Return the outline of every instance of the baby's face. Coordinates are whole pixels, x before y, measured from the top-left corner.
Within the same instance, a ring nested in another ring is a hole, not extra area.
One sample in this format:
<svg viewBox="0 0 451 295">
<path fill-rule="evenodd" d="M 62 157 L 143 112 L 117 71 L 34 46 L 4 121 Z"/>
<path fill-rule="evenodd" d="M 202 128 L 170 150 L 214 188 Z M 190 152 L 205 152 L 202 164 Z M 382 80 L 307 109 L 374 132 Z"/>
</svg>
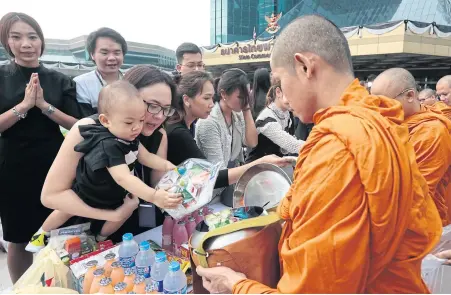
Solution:
<svg viewBox="0 0 451 295">
<path fill-rule="evenodd" d="M 110 111 L 108 115 L 109 126 L 107 127 L 112 134 L 121 139 L 129 141 L 132 141 L 138 137 L 142 130 L 145 116 L 145 105 L 143 101 L 139 99 L 132 99 L 123 103 L 115 105 Z"/>
</svg>

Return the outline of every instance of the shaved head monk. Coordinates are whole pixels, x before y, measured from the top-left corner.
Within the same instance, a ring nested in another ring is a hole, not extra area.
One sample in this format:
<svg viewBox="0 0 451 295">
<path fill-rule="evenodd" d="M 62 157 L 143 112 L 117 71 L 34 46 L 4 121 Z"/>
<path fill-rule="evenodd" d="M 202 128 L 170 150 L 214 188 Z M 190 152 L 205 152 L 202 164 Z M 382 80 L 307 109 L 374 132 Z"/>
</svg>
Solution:
<svg viewBox="0 0 451 295">
<path fill-rule="evenodd" d="M 284 95 L 301 121 L 315 124 L 299 156 L 290 190 L 279 206 L 279 214 L 285 221 L 279 247 L 282 275 L 276 290 L 252 280 L 228 268 L 198 268 L 196 272 L 203 277 L 204 287 L 211 292 L 256 293 L 429 293 L 421 277 L 421 260 L 434 246 L 439 239 L 442 229 L 439 215 L 428 192 L 427 185 L 416 164 L 414 151 L 408 140 L 408 129 L 400 124 L 404 118 L 401 104 L 393 99 L 372 96 L 354 78 L 349 48 L 346 38 L 334 24 L 319 16 L 303 16 L 290 23 L 276 39 L 271 58 L 271 66 L 274 77 L 280 80 Z"/>
<path fill-rule="evenodd" d="M 420 102 L 421 103 L 425 105 L 434 105 L 437 101 L 436 96 L 436 92 L 432 89 L 428 88 L 424 88 L 418 95 L 418 99 Z"/>
<path fill-rule="evenodd" d="M 437 94 L 439 97 L 440 101 L 444 102 L 445 103 L 449 106 L 451 106 L 451 75 L 448 75 L 443 77 L 437 82 L 436 89 Z"/>
<path fill-rule="evenodd" d="M 434 200 L 440 215 L 443 226 L 450 224 L 450 217 L 448 214 L 448 207 L 450 202 L 448 192 L 450 189 L 448 184 L 451 177 L 451 122 L 438 111 L 435 112 L 420 105 L 414 77 L 407 70 L 400 68 L 392 68 L 380 74 L 374 81 L 371 93 L 375 95 L 382 95 L 394 98 L 402 104 L 405 115 L 405 120 L 403 124 L 408 127 L 410 136 L 408 141 L 413 145 L 416 155 L 417 161 L 420 171 L 425 178 L 429 188 L 429 192 Z"/>
</svg>

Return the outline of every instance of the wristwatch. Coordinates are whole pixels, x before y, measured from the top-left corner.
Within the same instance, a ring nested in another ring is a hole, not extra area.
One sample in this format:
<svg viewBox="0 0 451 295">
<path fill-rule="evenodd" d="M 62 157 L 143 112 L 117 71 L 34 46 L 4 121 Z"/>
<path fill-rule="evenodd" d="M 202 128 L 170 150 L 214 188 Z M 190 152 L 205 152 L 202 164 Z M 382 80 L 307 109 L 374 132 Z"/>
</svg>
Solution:
<svg viewBox="0 0 451 295">
<path fill-rule="evenodd" d="M 13 107 L 12 112 L 13 110 L 13 113 L 20 119 L 18 120 L 25 119 L 27 115 L 27 112 L 23 113 L 21 113 L 15 108 L 17 107 Z"/>
<path fill-rule="evenodd" d="M 47 110 L 43 111 L 44 114 L 48 116 L 49 116 L 55 112 L 55 109 L 53 105 L 49 104 L 49 106 Z"/>
</svg>

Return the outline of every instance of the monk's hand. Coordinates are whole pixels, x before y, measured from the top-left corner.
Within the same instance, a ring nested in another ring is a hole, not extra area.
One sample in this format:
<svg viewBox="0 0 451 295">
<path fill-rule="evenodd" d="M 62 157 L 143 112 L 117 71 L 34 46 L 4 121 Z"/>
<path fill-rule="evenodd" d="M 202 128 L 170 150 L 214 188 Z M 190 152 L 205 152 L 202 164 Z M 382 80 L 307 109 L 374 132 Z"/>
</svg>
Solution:
<svg viewBox="0 0 451 295">
<path fill-rule="evenodd" d="M 255 161 L 256 164 L 265 163 L 273 164 L 279 167 L 284 167 L 292 165 L 292 160 L 289 158 L 282 158 L 275 155 L 269 155 L 264 157 L 263 157 Z"/>
<path fill-rule="evenodd" d="M 228 294 L 232 293 L 233 286 L 241 280 L 247 278 L 244 274 L 236 272 L 229 268 L 225 267 L 204 268 L 199 266 L 196 270 L 197 274 L 202 277 L 203 283 L 203 287 L 208 291 L 213 294 Z"/>
<path fill-rule="evenodd" d="M 436 254 L 435 255 L 435 256 L 441 259 L 446 259 L 447 261 L 446 260 L 445 264 L 450 265 L 451 265 L 451 250 L 447 250 L 445 251 L 440 252 Z"/>
</svg>

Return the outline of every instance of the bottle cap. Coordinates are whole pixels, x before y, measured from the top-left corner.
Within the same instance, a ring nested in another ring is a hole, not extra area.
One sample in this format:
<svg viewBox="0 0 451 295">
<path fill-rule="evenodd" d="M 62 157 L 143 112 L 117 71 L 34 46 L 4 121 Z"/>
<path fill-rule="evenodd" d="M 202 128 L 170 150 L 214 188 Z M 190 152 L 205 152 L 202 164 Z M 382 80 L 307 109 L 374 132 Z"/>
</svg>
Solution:
<svg viewBox="0 0 451 295">
<path fill-rule="evenodd" d="M 109 253 L 104 256 L 105 260 L 110 260 L 115 259 L 116 255 L 115 253 Z"/>
<path fill-rule="evenodd" d="M 146 241 L 144 241 L 140 243 L 140 250 L 141 250 L 145 251 L 150 249 L 150 243 Z"/>
<path fill-rule="evenodd" d="M 151 284 L 146 284 L 145 291 L 147 294 L 151 293 L 153 290 L 153 288 Z"/>
<path fill-rule="evenodd" d="M 127 233 L 125 234 L 124 234 L 122 238 L 124 242 L 125 241 L 131 241 L 133 239 L 133 235 L 131 233 Z"/>
<path fill-rule="evenodd" d="M 87 261 L 86 265 L 89 269 L 90 268 L 98 265 L 98 261 L 96 260 L 92 260 L 88 262 Z"/>
<path fill-rule="evenodd" d="M 183 167 L 178 167 L 177 170 L 180 175 L 184 175 L 186 172 L 186 168 L 182 166 Z"/>
<path fill-rule="evenodd" d="M 166 260 L 166 256 L 165 252 L 160 252 L 156 253 L 155 261 L 158 262 L 165 262 Z"/>
<path fill-rule="evenodd" d="M 169 271 L 175 272 L 179 270 L 180 270 L 180 264 L 178 262 L 174 261 L 172 261 L 169 265 Z"/>
<path fill-rule="evenodd" d="M 141 283 L 145 281 L 145 278 L 142 276 L 137 276 L 134 280 L 134 284 L 136 285 Z"/>
<path fill-rule="evenodd" d="M 117 283 L 114 287 L 114 291 L 121 291 L 125 290 L 126 286 L 127 286 L 127 284 L 123 282 L 121 282 Z"/>
<path fill-rule="evenodd" d="M 125 268 L 124 271 L 124 275 L 127 276 L 135 274 L 135 270 L 132 268 Z"/>
<path fill-rule="evenodd" d="M 116 261 L 112 263 L 111 266 L 113 268 L 117 268 L 121 267 L 121 265 L 119 261 Z"/>
<path fill-rule="evenodd" d="M 111 284 L 112 283 L 112 279 L 107 277 L 108 278 L 102 278 L 100 281 L 100 286 L 107 286 Z"/>
<path fill-rule="evenodd" d="M 180 225 L 184 226 L 185 225 L 185 221 L 181 220 L 182 221 L 178 221 L 177 224 Z"/>
<path fill-rule="evenodd" d="M 100 276 L 104 275 L 105 271 L 103 268 L 98 268 L 100 269 L 96 269 L 93 274 L 96 278 L 96 276 Z"/>
</svg>

